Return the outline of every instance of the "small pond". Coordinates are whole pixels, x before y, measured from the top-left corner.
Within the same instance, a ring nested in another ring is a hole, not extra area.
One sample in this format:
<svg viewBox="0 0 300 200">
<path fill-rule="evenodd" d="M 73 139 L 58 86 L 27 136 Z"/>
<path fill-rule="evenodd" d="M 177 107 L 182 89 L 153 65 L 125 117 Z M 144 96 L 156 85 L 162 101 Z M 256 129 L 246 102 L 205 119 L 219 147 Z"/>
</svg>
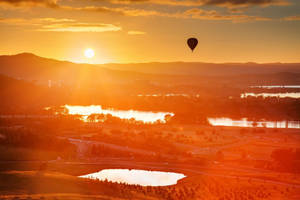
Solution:
<svg viewBox="0 0 300 200">
<path fill-rule="evenodd" d="M 118 169 L 106 169 L 98 172 L 80 176 L 82 178 L 87 178 L 104 181 L 105 180 L 112 181 L 110 182 L 125 183 L 134 185 L 149 186 L 163 186 L 174 185 L 178 182 L 177 181 L 187 176 L 183 175 L 185 174 L 170 172 L 153 171 L 141 170 Z"/>
</svg>

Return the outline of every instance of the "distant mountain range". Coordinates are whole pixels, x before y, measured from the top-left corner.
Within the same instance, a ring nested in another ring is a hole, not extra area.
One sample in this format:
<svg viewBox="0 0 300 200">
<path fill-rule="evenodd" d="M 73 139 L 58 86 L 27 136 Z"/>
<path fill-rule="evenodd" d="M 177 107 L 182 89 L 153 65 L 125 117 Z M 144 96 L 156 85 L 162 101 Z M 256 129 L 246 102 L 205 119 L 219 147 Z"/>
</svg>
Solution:
<svg viewBox="0 0 300 200">
<path fill-rule="evenodd" d="M 148 63 L 126 64 L 109 64 L 99 65 L 102 67 L 113 69 L 133 71 L 145 73 L 162 74 L 190 75 L 211 76 L 227 76 L 245 74 L 267 74 L 285 72 L 296 73 L 300 73 L 300 63 L 268 63 L 264 64 L 252 63 L 226 63 L 220 64 L 208 63 L 194 62 L 196 63 L 176 62 L 170 63 Z"/>
<path fill-rule="evenodd" d="M 0 56 L 0 74 L 10 77 L 43 84 L 49 84 L 49 82 L 59 84 L 87 86 L 87 87 L 104 83 L 117 84 L 137 83 L 142 84 L 154 83 L 164 85 L 191 85 L 198 84 L 202 85 L 214 83 L 229 84 L 233 82 L 241 84 L 300 84 L 300 63 L 292 63 L 288 64 L 280 63 L 263 64 L 251 63 L 227 63 L 223 64 L 201 63 L 187 63 L 183 62 L 165 63 L 150 63 L 128 64 L 103 64 L 99 65 L 81 64 L 44 58 L 28 53 L 8 56 L 6 55 Z"/>
<path fill-rule="evenodd" d="M 0 56 L 0 74 L 19 79 L 34 81 L 39 83 L 43 83 L 49 80 L 56 81 L 62 81 L 71 84 L 81 82 L 92 82 L 99 83 L 97 82 L 122 81 L 126 81 L 138 78 L 148 77 L 140 73 L 130 72 L 115 70 L 108 69 L 101 67 L 93 65 L 85 64 L 79 64 L 40 57 L 33 54 L 27 53 L 23 53 L 18 55 L 6 56 Z"/>
</svg>

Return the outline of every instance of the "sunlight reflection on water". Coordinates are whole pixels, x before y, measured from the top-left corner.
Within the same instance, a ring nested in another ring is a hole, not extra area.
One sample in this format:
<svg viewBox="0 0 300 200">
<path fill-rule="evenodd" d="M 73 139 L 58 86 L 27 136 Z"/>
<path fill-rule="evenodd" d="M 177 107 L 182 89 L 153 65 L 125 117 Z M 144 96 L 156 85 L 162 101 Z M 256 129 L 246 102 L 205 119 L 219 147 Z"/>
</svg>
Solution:
<svg viewBox="0 0 300 200">
<path fill-rule="evenodd" d="M 88 116 L 92 114 L 103 114 L 105 115 L 110 114 L 115 117 L 117 117 L 121 119 L 129 119 L 133 118 L 137 121 L 142 121 L 145 123 L 154 123 L 158 121 L 165 123 L 165 116 L 169 115 L 174 117 L 174 113 L 164 112 L 154 112 L 148 111 L 122 110 L 104 109 L 99 105 L 81 106 L 77 106 L 65 105 L 65 107 L 68 111 L 68 114 L 73 115 L 82 115 L 84 120 L 85 121 L 86 121 Z"/>
<path fill-rule="evenodd" d="M 87 178 L 99 180 L 103 181 L 107 179 L 109 181 L 121 183 L 125 183 L 129 184 L 145 186 L 164 186 L 173 185 L 177 183 L 177 181 L 187 176 L 184 175 L 184 174 L 169 172 L 149 171 L 143 170 L 139 170 L 117 169 L 107 169 L 99 172 L 81 176 L 79 177 L 83 178 Z"/>
<path fill-rule="evenodd" d="M 268 89 L 283 88 L 291 88 L 289 89 L 296 88 L 300 88 L 300 85 L 272 85 L 270 86 L 249 86 L 252 88 L 261 88 Z"/>
<path fill-rule="evenodd" d="M 299 93 L 295 92 L 297 93 L 256 93 L 258 94 L 254 93 L 245 93 L 241 94 L 241 98 L 246 98 L 251 96 L 254 97 L 262 97 L 264 98 L 269 97 L 273 97 L 284 98 L 288 97 L 293 98 L 300 98 L 300 93 L 298 92 Z"/>
<path fill-rule="evenodd" d="M 209 123 L 214 126 L 222 126 L 241 127 L 257 127 L 276 128 L 291 128 L 300 129 L 300 122 L 298 121 L 257 121 L 259 122 L 253 121 L 248 121 L 247 118 L 243 118 L 240 120 L 234 120 L 230 118 L 208 118 Z"/>
</svg>

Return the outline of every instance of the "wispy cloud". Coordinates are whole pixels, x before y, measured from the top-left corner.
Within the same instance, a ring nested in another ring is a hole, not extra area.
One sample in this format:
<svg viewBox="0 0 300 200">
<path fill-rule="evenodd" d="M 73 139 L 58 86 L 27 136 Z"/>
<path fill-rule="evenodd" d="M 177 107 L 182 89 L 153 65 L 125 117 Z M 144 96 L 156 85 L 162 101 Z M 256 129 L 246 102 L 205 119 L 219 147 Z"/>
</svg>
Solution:
<svg viewBox="0 0 300 200">
<path fill-rule="evenodd" d="M 42 4 L 49 7 L 66 11 L 98 12 L 101 13 L 112 13 L 126 16 L 141 17 L 153 16 L 160 17 L 178 18 L 189 19 L 228 21 L 237 22 L 260 21 L 268 21 L 272 19 L 264 17 L 256 16 L 252 16 L 238 12 L 230 12 L 226 14 L 220 13 L 215 10 L 206 10 L 198 8 L 190 8 L 184 11 L 170 12 L 163 11 L 159 10 L 152 10 L 135 8 L 130 6 L 109 7 L 105 6 L 87 6 L 77 7 L 62 5 L 58 5 L 56 0 L 44 0 L 40 1 L 36 0 L 0 0 L 0 2 L 10 2 L 13 4 L 19 5 L 23 3 L 30 3 L 34 5 L 36 3 L 37 5 Z M 159 0 L 104 0 L 113 3 L 125 4 L 140 3 L 147 3 L 156 4 L 189 6 L 204 5 L 214 5 L 231 7 L 231 9 L 235 9 L 233 7 L 241 8 L 245 6 L 256 5 L 266 6 L 271 5 L 284 5 L 288 4 L 287 0 L 190 0 L 186 1 L 174 0 L 167 0 L 163 1 Z M 61 27 L 57 29 L 51 29 L 53 30 L 79 30 L 81 29 L 73 28 L 67 28 Z M 89 30 L 102 30 L 99 28 L 93 27 Z M 117 28 L 109 27 L 113 30 L 117 30 Z M 86 30 L 86 28 L 82 28 L 82 30 Z"/>
<path fill-rule="evenodd" d="M 28 19 L 22 18 L 0 18 L 0 23 L 15 26 L 36 26 L 53 23 L 64 23 L 75 22 L 75 20 L 74 19 L 60 18 L 32 18 Z"/>
<path fill-rule="evenodd" d="M 39 31 L 43 31 L 60 32 L 103 32 L 116 31 L 120 31 L 122 28 L 118 26 L 116 26 L 112 24 L 106 24 L 98 23 L 100 24 L 81 23 L 74 23 L 70 24 L 58 24 L 46 25 L 37 30 Z"/>
<path fill-rule="evenodd" d="M 225 21 L 241 22 L 256 21 L 270 21 L 271 19 L 269 18 L 257 16 L 253 16 L 241 14 L 222 14 L 214 10 L 209 10 L 209 11 L 197 8 L 193 8 L 188 10 L 187 10 L 182 13 L 178 13 L 174 15 L 174 17 L 183 18 L 188 18 L 206 20 Z"/>
<path fill-rule="evenodd" d="M 279 6 L 288 5 L 290 4 L 289 0 L 93 0 L 95 1 L 102 2 L 104 1 L 109 2 L 115 4 L 139 4 L 143 3 L 152 4 L 169 5 L 176 6 L 194 6 L 211 5 L 229 7 L 237 7 L 260 6 L 269 6 L 274 5 Z M 42 6 L 40 5 L 51 7 L 58 7 L 58 0 L 0 0 L 0 3 L 4 3 L 9 4 L 16 6 Z M 81 0 L 83 2 L 87 0 Z"/>
<path fill-rule="evenodd" d="M 282 20 L 287 21 L 300 21 L 300 15 L 295 15 L 297 16 L 290 16 L 283 18 L 282 19 Z"/>
<path fill-rule="evenodd" d="M 44 6 L 54 8 L 58 7 L 57 0 L 0 0 L 0 4 L 6 5 L 10 5 L 18 7 L 19 6 Z"/>
<path fill-rule="evenodd" d="M 112 3 L 117 4 L 139 4 L 143 3 L 152 4 L 169 5 L 176 6 L 197 6 L 210 5 L 226 7 L 232 8 L 233 7 L 239 7 L 260 6 L 272 6 L 270 5 L 281 6 L 288 5 L 291 3 L 287 0 L 105 0 Z M 96 1 L 102 1 L 100 0 L 93 0 Z"/>
<path fill-rule="evenodd" d="M 173 6 L 188 6 L 192 7 L 208 5 L 213 6 L 217 6 L 226 7 L 231 9 L 241 7 L 260 6 L 264 7 L 269 6 L 285 6 L 291 4 L 289 0 L 92 0 L 97 2 L 108 2 L 114 4 L 122 5 L 143 4 L 153 4 Z M 100 7 L 95 6 L 83 7 L 74 7 L 62 5 L 58 3 L 58 0 L 0 0 L 0 5 L 3 4 L 15 6 L 43 6 L 53 8 L 84 10 L 92 9 L 90 10 L 98 9 L 98 11 L 111 11 L 115 9 L 113 8 L 100 6 Z M 80 1 L 85 2 L 85 0 L 77 0 Z"/>
<path fill-rule="evenodd" d="M 35 18 L 31 19 L 13 18 L 0 18 L 0 24 L 4 24 L 12 26 L 23 27 L 31 27 L 28 29 L 35 31 L 40 31 L 63 32 L 101 32 L 116 31 L 120 31 L 122 28 L 118 26 L 112 24 L 100 23 L 87 23 L 77 22 L 77 21 L 73 19 L 57 18 Z"/>
<path fill-rule="evenodd" d="M 224 14 L 220 13 L 215 10 L 206 10 L 198 8 L 193 8 L 180 12 L 173 12 L 173 13 L 154 10 L 137 9 L 128 7 L 111 8 L 105 7 L 83 7 L 79 8 L 67 7 L 62 7 L 63 9 L 72 10 L 77 10 L 89 12 L 111 12 L 126 16 L 141 17 L 155 16 L 156 17 L 162 17 L 177 18 L 188 19 L 211 20 L 240 22 L 255 21 L 268 21 L 272 19 L 264 17 L 256 16 L 251 16 L 243 14 Z"/>
<path fill-rule="evenodd" d="M 127 35 L 142 35 L 146 34 L 146 32 L 140 31 L 135 31 L 134 30 L 126 32 L 129 34 Z"/>
</svg>

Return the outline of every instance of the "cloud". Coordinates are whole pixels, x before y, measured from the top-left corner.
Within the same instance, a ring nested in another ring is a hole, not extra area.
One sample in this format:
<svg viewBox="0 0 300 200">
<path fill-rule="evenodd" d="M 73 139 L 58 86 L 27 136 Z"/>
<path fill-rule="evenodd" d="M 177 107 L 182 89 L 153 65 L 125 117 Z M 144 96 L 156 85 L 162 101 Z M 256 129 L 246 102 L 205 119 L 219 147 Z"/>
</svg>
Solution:
<svg viewBox="0 0 300 200">
<path fill-rule="evenodd" d="M 284 21 L 300 21 L 300 15 L 296 15 L 298 16 L 289 16 L 282 19 Z"/>
<path fill-rule="evenodd" d="M 127 16 L 163 16 L 163 14 L 157 11 L 153 10 L 135 9 L 136 8 L 122 7 L 113 8 L 102 6 L 97 6 L 79 7 L 62 6 L 58 7 L 63 10 L 72 11 L 80 11 L 91 12 L 108 13 L 112 13 Z"/>
<path fill-rule="evenodd" d="M 132 9 L 127 7 L 121 8 L 113 8 L 111 9 L 99 7 L 86 7 L 76 8 L 68 7 L 63 9 L 71 10 L 91 12 L 112 12 L 120 14 L 120 15 L 136 17 L 138 16 L 143 17 L 163 17 L 185 19 L 195 19 L 204 20 L 223 21 L 242 22 L 255 21 L 269 21 L 272 19 L 258 16 L 252 16 L 241 14 L 222 14 L 215 10 L 205 10 L 198 8 L 193 8 L 180 12 L 175 12 L 171 13 L 167 12 L 161 12 L 153 10 L 136 9 Z M 38 18 L 36 19 L 27 20 L 25 19 L 6 19 L 5 22 L 7 23 L 23 25 L 25 24 L 30 25 L 43 25 L 43 23 L 50 23 L 50 25 L 44 27 L 39 30 L 50 31 L 69 31 L 74 32 L 85 31 L 83 32 L 89 31 L 104 32 L 101 30 L 113 31 L 117 31 L 122 29 L 117 26 L 105 26 L 105 28 L 100 24 L 80 23 L 76 22 L 77 23 L 70 24 L 70 22 L 75 22 L 75 20 L 71 19 L 44 18 Z M 3 19 L 2 23 L 4 23 Z"/>
<path fill-rule="evenodd" d="M 259 6 L 281 6 L 290 5 L 289 0 L 92 0 L 96 2 L 101 2 L 105 1 L 114 4 L 128 5 L 133 4 L 143 4 L 141 3 L 153 4 L 173 6 L 201 6 L 208 5 L 225 7 L 232 8 L 240 7 Z M 60 8 L 65 6 L 58 4 L 58 0 L 0 0 L 0 4 L 3 3 L 8 5 L 19 6 L 44 6 L 54 8 Z M 103 11 L 106 11 L 105 7 Z M 85 0 L 80 1 L 85 2 Z"/>
<path fill-rule="evenodd" d="M 205 10 L 198 8 L 193 8 L 189 9 L 185 10 L 187 11 L 171 13 L 154 11 L 144 10 L 125 10 L 119 11 L 128 16 L 152 16 L 167 17 L 172 18 L 191 19 L 207 20 L 222 21 L 245 22 L 252 21 L 270 21 L 271 19 L 269 18 L 257 16 L 252 16 L 241 14 L 222 14 L 215 10 Z"/>
<path fill-rule="evenodd" d="M 25 27 L 29 29 L 30 30 L 36 31 L 57 32 L 101 32 L 116 31 L 120 31 L 122 28 L 118 26 L 112 24 L 98 23 L 87 23 L 77 22 L 77 21 L 73 19 L 59 18 L 34 18 L 30 19 L 14 18 L 0 18 L 0 24 L 4 24 L 12 26 L 21 27 Z"/>
<path fill-rule="evenodd" d="M 75 22 L 75 20 L 74 19 L 60 18 L 33 18 L 29 19 L 19 18 L 0 18 L 0 24 L 4 24 L 14 26 L 39 26 L 47 24 L 56 23 L 64 23 Z"/>
<path fill-rule="evenodd" d="M 188 18 L 206 20 L 225 21 L 241 22 L 256 21 L 270 21 L 271 19 L 269 18 L 256 16 L 252 16 L 240 14 L 221 14 L 214 10 L 208 10 L 210 11 L 200 9 L 198 8 L 193 8 L 188 10 L 187 10 L 182 13 L 178 13 L 173 17 L 184 18 Z"/>
<path fill-rule="evenodd" d="M 57 0 L 0 0 L 0 4 L 16 6 L 16 7 L 23 6 L 42 6 L 54 8 L 58 7 Z"/>
<path fill-rule="evenodd" d="M 100 23 L 96 24 L 84 23 L 74 23 L 70 24 L 55 24 L 43 26 L 40 30 L 39 28 L 38 31 L 42 31 L 61 32 L 102 32 L 119 31 L 122 29 L 121 27 L 113 25 L 114 24 L 104 24 Z"/>
<path fill-rule="evenodd" d="M 148 16 L 161 17 L 177 18 L 188 19 L 211 20 L 240 22 L 255 21 L 267 21 L 272 20 L 269 18 L 256 16 L 252 16 L 239 14 L 222 14 L 214 10 L 206 10 L 198 8 L 192 8 L 182 12 L 172 12 L 174 13 L 167 12 L 163 12 L 154 10 L 134 9 L 136 8 L 124 7 L 113 8 L 103 7 L 82 7 L 78 8 L 68 7 L 60 7 L 63 9 L 75 11 L 98 12 L 106 12 L 115 13 L 126 16 L 138 17 L 150 17 Z"/>
<path fill-rule="evenodd" d="M 132 30 L 134 31 L 129 31 L 127 32 L 129 36 L 130 35 L 142 35 L 146 34 L 146 32 L 140 31 L 136 31 Z"/>
<path fill-rule="evenodd" d="M 288 5 L 290 4 L 288 0 L 105 0 L 112 3 L 117 4 L 130 4 L 134 3 L 135 4 L 139 3 L 158 4 L 162 5 L 183 6 L 197 6 L 210 5 L 226 7 L 232 8 L 233 7 L 239 7 L 260 6 L 269 6 L 274 5 L 279 6 Z M 98 0 L 93 0 L 96 1 Z"/>
<path fill-rule="evenodd" d="M 74 22 L 77 20 L 65 18 L 37 18 L 32 20 L 36 20 L 42 22 L 56 23 L 63 22 Z"/>
<path fill-rule="evenodd" d="M 238 22 L 257 21 L 267 21 L 272 19 L 256 16 L 250 16 L 245 14 L 241 14 L 234 12 L 229 13 L 231 14 L 221 14 L 214 10 L 205 10 L 198 8 L 191 8 L 184 11 L 173 12 L 169 12 L 154 10 L 147 10 L 124 6 L 122 7 L 91 6 L 81 7 L 74 7 L 70 6 L 58 5 L 56 0 L 41 0 L 46 5 L 50 3 L 57 5 L 51 7 L 53 8 L 68 11 L 80 11 L 91 12 L 108 13 L 112 13 L 126 16 L 141 17 L 153 16 L 160 17 L 179 18 L 188 19 L 211 20 L 218 20 Z M 149 3 L 173 5 L 223 5 L 221 6 L 230 5 L 238 5 L 242 6 L 251 5 L 272 5 L 276 3 L 279 4 L 286 2 L 286 0 L 189 0 L 185 1 L 175 0 L 167 0 L 163 1 L 153 0 L 105 0 L 114 3 L 118 2 L 127 4 L 134 3 Z M 102 30 L 94 26 L 89 29 L 81 27 L 81 29 L 72 27 L 67 28 L 63 27 L 53 28 L 52 30 L 62 30 L 66 31 L 68 30 L 72 31 L 79 30 Z M 36 0 L 13 0 L 9 1 L 7 0 L 4 2 L 41 2 Z M 116 28 L 111 28 L 112 29 L 118 30 Z"/>
<path fill-rule="evenodd" d="M 121 13 L 115 8 L 111 8 L 103 6 L 93 6 L 79 7 L 63 6 L 59 6 L 58 8 L 62 10 L 71 11 L 82 11 L 97 12 L 110 13 L 114 12 L 117 13 Z"/>
</svg>

